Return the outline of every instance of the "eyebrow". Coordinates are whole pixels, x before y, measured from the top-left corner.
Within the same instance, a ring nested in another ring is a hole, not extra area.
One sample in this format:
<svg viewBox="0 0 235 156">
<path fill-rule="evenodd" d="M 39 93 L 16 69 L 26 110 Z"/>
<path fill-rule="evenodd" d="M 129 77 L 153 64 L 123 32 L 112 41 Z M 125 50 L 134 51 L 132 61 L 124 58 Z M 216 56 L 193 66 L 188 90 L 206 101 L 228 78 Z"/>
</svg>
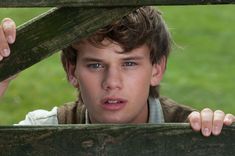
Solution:
<svg viewBox="0 0 235 156">
<path fill-rule="evenodd" d="M 97 58 L 90 57 L 86 57 L 82 59 L 82 62 L 102 62 L 104 60 Z"/>
<path fill-rule="evenodd" d="M 126 61 L 130 60 L 141 60 L 145 57 L 141 56 L 131 56 L 121 59 Z"/>
<path fill-rule="evenodd" d="M 83 57 L 82 62 L 103 62 L 104 60 L 99 58 L 95 58 L 91 56 L 89 56 L 84 58 Z M 128 57 L 119 58 L 124 61 L 135 60 L 140 60 L 144 59 L 144 56 L 126 56 Z"/>
</svg>

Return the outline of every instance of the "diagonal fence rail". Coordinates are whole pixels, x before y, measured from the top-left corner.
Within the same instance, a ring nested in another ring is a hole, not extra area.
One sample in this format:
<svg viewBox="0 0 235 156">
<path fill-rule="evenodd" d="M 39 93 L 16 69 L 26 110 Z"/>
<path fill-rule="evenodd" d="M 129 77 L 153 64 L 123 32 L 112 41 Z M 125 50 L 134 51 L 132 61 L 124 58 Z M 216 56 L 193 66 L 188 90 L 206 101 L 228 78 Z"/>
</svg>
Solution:
<svg viewBox="0 0 235 156">
<path fill-rule="evenodd" d="M 86 8 L 64 7 L 62 8 L 54 8 L 19 27 L 17 30 L 17 39 L 15 43 L 10 47 L 12 52 L 9 57 L 0 62 L 0 81 L 23 70 L 44 59 L 63 48 L 76 41 L 80 39 L 89 35 L 98 29 L 120 18 L 136 8 L 135 7 L 109 8 Z"/>
</svg>

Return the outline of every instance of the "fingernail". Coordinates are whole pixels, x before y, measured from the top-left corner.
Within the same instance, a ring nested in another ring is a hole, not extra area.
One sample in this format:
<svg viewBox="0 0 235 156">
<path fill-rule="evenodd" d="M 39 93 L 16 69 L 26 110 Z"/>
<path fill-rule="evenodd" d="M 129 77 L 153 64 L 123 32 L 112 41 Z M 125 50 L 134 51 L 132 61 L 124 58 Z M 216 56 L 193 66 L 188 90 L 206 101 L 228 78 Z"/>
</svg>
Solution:
<svg viewBox="0 0 235 156">
<path fill-rule="evenodd" d="M 4 22 L 3 24 L 3 28 L 6 29 L 12 29 L 13 27 L 13 26 L 12 22 L 6 21 L 8 22 Z"/>
<path fill-rule="evenodd" d="M 8 43 L 12 44 L 13 42 L 14 44 L 14 40 L 12 36 L 8 36 Z"/>
<path fill-rule="evenodd" d="M 233 123 L 231 122 L 233 121 L 229 118 L 227 118 L 223 121 L 227 124 Z"/>
<path fill-rule="evenodd" d="M 3 58 L 0 54 L 0 61 L 4 60 L 3 59 Z"/>
<path fill-rule="evenodd" d="M 2 54 L 6 57 L 9 56 L 10 52 L 10 50 L 8 49 L 4 49 Z"/>
<path fill-rule="evenodd" d="M 209 136 L 210 135 L 210 131 L 209 128 L 204 128 L 203 131 L 203 133 L 205 136 Z"/>
</svg>

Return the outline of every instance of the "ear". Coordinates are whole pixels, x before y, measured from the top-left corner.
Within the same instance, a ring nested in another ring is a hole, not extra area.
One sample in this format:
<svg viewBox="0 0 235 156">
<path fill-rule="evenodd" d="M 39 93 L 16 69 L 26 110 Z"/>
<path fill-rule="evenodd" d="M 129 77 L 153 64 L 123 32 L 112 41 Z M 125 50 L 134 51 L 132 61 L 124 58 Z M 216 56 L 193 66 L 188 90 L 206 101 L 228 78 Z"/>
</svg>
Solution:
<svg viewBox="0 0 235 156">
<path fill-rule="evenodd" d="M 75 88 L 79 88 L 79 84 L 77 79 L 75 75 L 76 65 L 77 64 L 72 64 L 71 62 L 67 61 L 66 62 L 65 66 L 66 68 L 67 78 L 70 84 L 74 86 Z"/>
<path fill-rule="evenodd" d="M 163 77 L 165 71 L 166 63 L 166 58 L 163 56 L 158 63 L 153 64 L 152 74 L 151 81 L 151 86 L 155 86 L 159 85 Z"/>
</svg>

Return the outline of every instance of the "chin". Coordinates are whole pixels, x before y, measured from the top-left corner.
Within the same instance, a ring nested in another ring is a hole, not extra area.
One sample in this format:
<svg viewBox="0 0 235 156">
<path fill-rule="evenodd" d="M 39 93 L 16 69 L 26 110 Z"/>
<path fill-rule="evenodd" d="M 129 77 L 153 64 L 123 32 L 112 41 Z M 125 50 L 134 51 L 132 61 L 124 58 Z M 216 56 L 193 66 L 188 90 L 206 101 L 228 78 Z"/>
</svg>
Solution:
<svg viewBox="0 0 235 156">
<path fill-rule="evenodd" d="M 101 120 L 103 121 L 100 123 L 109 124 L 122 124 L 129 123 L 123 119 L 119 118 L 117 118 L 113 119 L 115 118 L 111 119 L 110 118 L 108 119 Z"/>
</svg>

